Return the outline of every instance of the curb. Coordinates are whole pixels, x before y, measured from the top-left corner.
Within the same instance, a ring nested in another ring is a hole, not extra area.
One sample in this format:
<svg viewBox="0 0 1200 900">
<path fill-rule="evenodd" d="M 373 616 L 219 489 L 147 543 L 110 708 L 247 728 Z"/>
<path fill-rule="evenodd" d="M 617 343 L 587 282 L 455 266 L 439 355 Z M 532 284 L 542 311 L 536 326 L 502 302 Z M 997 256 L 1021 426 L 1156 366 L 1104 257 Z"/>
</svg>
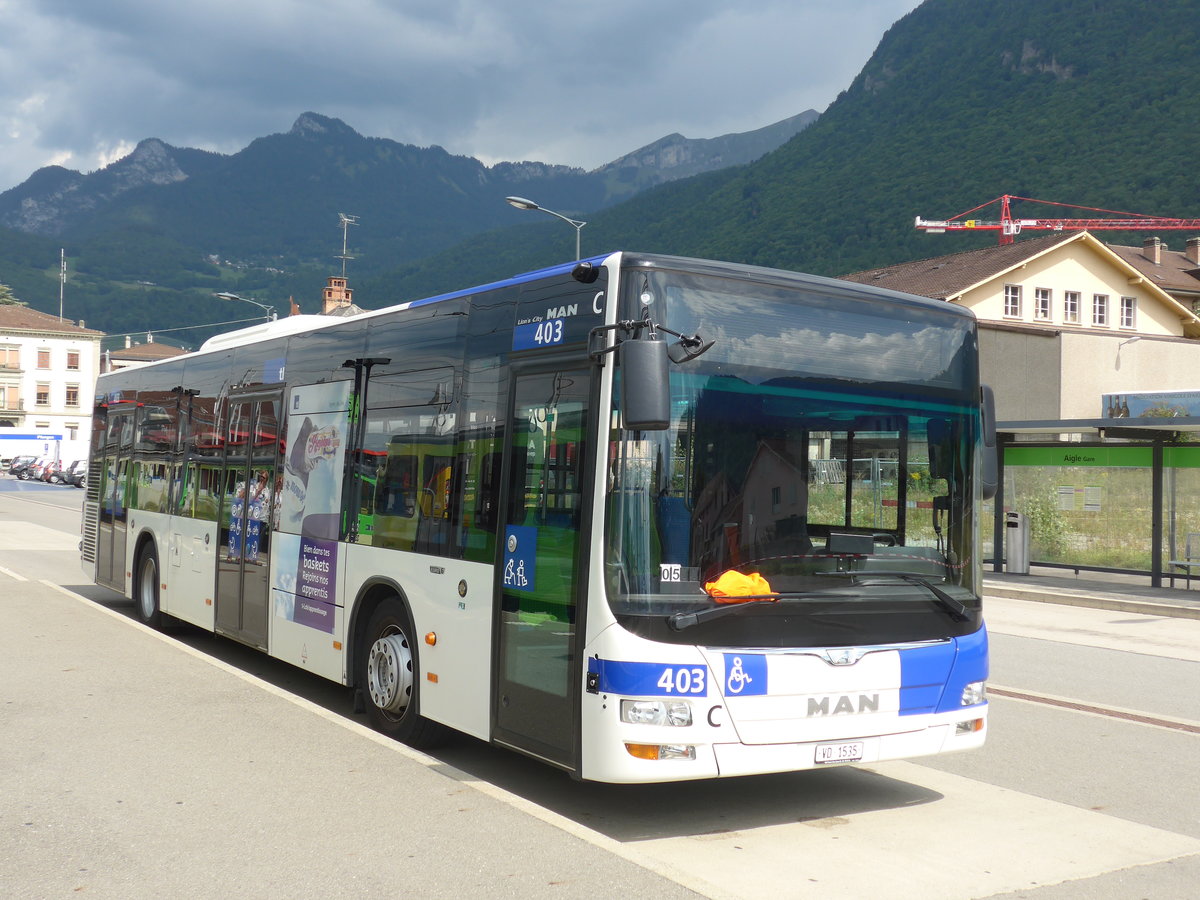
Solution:
<svg viewBox="0 0 1200 900">
<path fill-rule="evenodd" d="M 989 585 L 984 583 L 984 596 L 1108 610 L 1162 617 L 1200 619 L 1200 606 L 1185 606 L 1149 600 L 1051 592 Z"/>
</svg>

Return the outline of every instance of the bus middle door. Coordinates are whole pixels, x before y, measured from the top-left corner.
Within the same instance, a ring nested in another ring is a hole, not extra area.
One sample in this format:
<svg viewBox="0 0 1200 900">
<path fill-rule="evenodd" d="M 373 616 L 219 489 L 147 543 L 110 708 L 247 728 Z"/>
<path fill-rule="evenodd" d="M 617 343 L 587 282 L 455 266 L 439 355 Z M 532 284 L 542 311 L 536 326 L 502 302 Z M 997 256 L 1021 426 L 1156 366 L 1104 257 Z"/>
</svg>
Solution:
<svg viewBox="0 0 1200 900">
<path fill-rule="evenodd" d="M 231 398 L 225 446 L 226 455 L 222 479 L 222 501 L 219 516 L 220 535 L 216 592 L 216 631 L 257 648 L 266 649 L 270 590 L 269 580 L 273 501 L 279 467 L 278 413 L 282 396 L 276 392 L 268 396 Z"/>
</svg>

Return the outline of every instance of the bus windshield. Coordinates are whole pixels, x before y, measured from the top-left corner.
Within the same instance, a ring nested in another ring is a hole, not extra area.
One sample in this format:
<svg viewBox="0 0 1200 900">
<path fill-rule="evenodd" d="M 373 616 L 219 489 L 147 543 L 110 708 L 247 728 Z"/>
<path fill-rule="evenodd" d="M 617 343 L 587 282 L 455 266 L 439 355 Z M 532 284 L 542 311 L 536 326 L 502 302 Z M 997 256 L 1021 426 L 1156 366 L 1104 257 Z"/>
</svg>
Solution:
<svg viewBox="0 0 1200 900">
<path fill-rule="evenodd" d="M 868 299 L 841 293 L 834 283 L 815 279 L 809 289 L 658 270 L 628 272 L 622 312 L 637 319 L 648 309 L 655 322 L 715 343 L 703 356 L 671 367 L 671 424 L 664 432 L 621 429 L 619 374 L 609 448 L 605 583 L 612 609 L 624 627 L 657 640 L 724 646 L 803 647 L 931 640 L 972 632 L 980 626 L 979 565 L 975 550 L 977 399 L 974 322 L 915 301 Z"/>
</svg>

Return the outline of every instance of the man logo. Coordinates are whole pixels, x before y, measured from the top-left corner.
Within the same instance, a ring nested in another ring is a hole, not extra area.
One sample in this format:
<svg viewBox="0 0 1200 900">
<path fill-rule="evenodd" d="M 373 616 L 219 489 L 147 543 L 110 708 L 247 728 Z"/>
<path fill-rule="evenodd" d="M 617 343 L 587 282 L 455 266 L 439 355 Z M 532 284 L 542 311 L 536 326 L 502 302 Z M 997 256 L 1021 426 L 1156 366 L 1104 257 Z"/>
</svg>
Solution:
<svg viewBox="0 0 1200 900">
<path fill-rule="evenodd" d="M 815 697 L 808 697 L 808 717 L 878 712 L 880 702 L 878 693 L 869 695 L 863 694 L 858 695 L 857 699 L 849 695 L 842 695 L 837 697 L 835 702 L 833 696 Z"/>
</svg>

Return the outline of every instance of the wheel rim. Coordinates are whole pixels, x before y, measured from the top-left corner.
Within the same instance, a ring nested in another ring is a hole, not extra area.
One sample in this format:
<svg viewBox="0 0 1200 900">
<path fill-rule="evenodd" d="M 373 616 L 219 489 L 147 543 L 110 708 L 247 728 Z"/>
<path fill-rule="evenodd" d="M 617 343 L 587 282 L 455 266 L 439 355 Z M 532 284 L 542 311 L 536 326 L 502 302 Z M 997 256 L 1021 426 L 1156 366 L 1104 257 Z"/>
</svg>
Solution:
<svg viewBox="0 0 1200 900">
<path fill-rule="evenodd" d="M 156 566 L 153 557 L 147 556 L 142 563 L 138 594 L 139 596 L 140 610 L 143 619 L 149 619 L 154 615 L 157 606 L 156 585 L 157 578 L 156 573 Z"/>
<path fill-rule="evenodd" d="M 382 711 L 393 714 L 401 714 L 407 709 L 412 691 L 412 653 L 407 639 L 401 631 L 394 629 L 376 640 L 370 650 L 367 663 L 367 674 L 368 688 L 373 704 Z"/>
</svg>

